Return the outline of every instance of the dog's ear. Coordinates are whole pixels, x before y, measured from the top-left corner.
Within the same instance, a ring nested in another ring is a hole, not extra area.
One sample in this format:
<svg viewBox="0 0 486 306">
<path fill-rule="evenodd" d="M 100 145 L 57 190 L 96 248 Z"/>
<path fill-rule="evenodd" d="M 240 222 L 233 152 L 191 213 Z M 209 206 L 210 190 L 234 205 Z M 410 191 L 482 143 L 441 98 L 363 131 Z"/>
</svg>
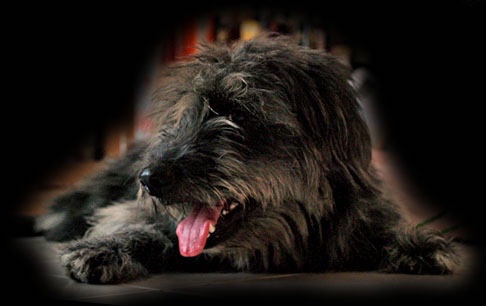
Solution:
<svg viewBox="0 0 486 306">
<path fill-rule="evenodd" d="M 313 81 L 312 88 L 307 99 L 303 99 L 302 103 L 308 103 L 307 107 L 299 108 L 303 112 L 315 111 L 311 114 L 305 114 L 305 118 L 310 118 L 308 129 L 312 129 L 312 136 L 326 141 L 326 145 L 331 146 L 335 151 L 336 157 L 342 160 L 355 159 L 360 160 L 365 165 L 371 161 L 371 142 L 368 128 L 363 118 L 361 108 L 355 91 L 351 85 L 350 70 L 334 57 L 315 52 L 310 52 L 310 59 L 308 65 L 308 72 Z"/>
<path fill-rule="evenodd" d="M 276 36 L 269 33 L 265 33 L 244 45 L 245 52 L 252 55 L 259 61 L 264 57 L 264 66 L 278 77 L 267 82 L 273 86 L 278 83 L 287 90 L 288 97 L 293 105 L 293 109 L 306 134 L 316 143 L 326 156 L 331 157 L 331 164 L 350 163 L 363 168 L 368 167 L 371 161 L 371 140 L 368 127 L 363 117 L 356 93 L 351 84 L 351 70 L 333 56 L 320 50 L 315 50 L 299 46 L 288 36 Z M 265 71 L 261 71 L 261 75 L 265 75 Z"/>
<path fill-rule="evenodd" d="M 298 94 L 301 96 L 296 99 L 295 110 L 306 132 L 320 148 L 327 158 L 327 166 L 329 170 L 334 172 L 344 180 L 359 185 L 368 185 L 367 179 L 371 161 L 371 142 L 370 135 L 354 90 L 350 83 L 350 70 L 335 58 L 330 55 L 313 50 L 308 50 L 306 56 L 306 73 L 310 78 L 297 80 L 304 90 Z"/>
</svg>

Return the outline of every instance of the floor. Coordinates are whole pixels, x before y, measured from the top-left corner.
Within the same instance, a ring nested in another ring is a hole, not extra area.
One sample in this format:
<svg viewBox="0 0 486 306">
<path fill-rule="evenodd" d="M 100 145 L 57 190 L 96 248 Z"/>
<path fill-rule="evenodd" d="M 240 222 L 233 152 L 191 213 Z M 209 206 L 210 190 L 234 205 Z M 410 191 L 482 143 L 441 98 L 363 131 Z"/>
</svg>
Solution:
<svg viewBox="0 0 486 306">
<path fill-rule="evenodd" d="M 266 304 L 281 301 L 287 302 L 299 299 L 298 305 L 311 304 L 330 304 L 330 302 L 358 302 L 362 304 L 367 301 L 388 300 L 396 304 L 402 303 L 439 301 L 464 303 L 466 297 L 486 292 L 482 287 L 480 268 L 482 251 L 479 246 L 473 244 L 470 233 L 460 228 L 449 233 L 464 242 L 460 246 L 463 261 L 456 274 L 444 276 L 423 276 L 383 274 L 373 272 L 359 273 L 349 272 L 343 273 L 277 274 L 225 273 L 209 273 L 165 274 L 151 275 L 149 278 L 118 285 L 92 285 L 78 283 L 66 276 L 56 255 L 56 244 L 46 242 L 42 237 L 22 237 L 13 239 L 11 256 L 4 269 L 13 271 L 9 284 L 11 288 L 3 286 L 6 294 L 10 293 L 19 302 L 24 299 L 33 300 L 46 299 L 52 304 L 92 305 L 97 304 L 122 305 L 141 305 L 154 304 L 161 305 L 168 302 L 190 301 L 231 304 L 260 302 Z M 449 216 L 443 216 L 438 219 L 429 219 L 438 213 L 433 207 L 426 205 L 414 191 L 412 184 L 407 184 L 406 178 L 394 164 L 393 157 L 379 151 L 374 151 L 373 159 L 385 181 L 391 186 L 397 201 L 403 206 L 404 212 L 412 223 L 416 224 L 427 219 L 434 220 L 427 225 L 442 229 L 451 227 L 458 222 Z M 39 203 L 60 192 L 77 181 L 84 175 L 101 166 L 97 164 L 59 174 L 54 184 L 50 183 L 37 193 L 33 193 L 31 198 L 22 208 L 23 214 L 34 215 L 42 212 L 44 208 Z M 18 288 L 26 288 L 19 295 Z"/>
<path fill-rule="evenodd" d="M 56 256 L 56 243 L 46 242 L 42 237 L 25 237 L 12 240 L 13 246 L 25 263 L 30 263 L 29 274 L 22 277 L 20 281 L 25 282 L 30 278 L 30 293 L 23 297 L 29 297 L 36 292 L 41 298 L 52 302 L 80 304 L 139 305 L 163 304 L 165 302 L 184 301 L 207 301 L 213 304 L 219 302 L 262 302 L 301 298 L 307 303 L 315 302 L 372 301 L 385 299 L 397 302 L 426 301 L 436 300 L 445 301 L 461 301 L 464 295 L 476 294 L 476 272 L 478 267 L 478 248 L 464 245 L 460 248 L 463 262 L 456 274 L 443 276 L 420 276 L 366 272 L 273 274 L 229 273 L 175 273 L 150 275 L 147 279 L 139 280 L 117 285 L 93 285 L 79 283 L 66 276 Z"/>
</svg>

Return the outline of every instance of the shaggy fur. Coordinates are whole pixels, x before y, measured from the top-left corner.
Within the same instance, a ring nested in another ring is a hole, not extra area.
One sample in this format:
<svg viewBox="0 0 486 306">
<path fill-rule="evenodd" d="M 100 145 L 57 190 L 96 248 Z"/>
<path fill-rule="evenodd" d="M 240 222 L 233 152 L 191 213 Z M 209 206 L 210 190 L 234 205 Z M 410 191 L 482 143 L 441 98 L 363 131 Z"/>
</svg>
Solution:
<svg viewBox="0 0 486 306">
<path fill-rule="evenodd" d="M 381 183 L 371 163 L 370 137 L 349 80 L 349 71 L 330 55 L 304 48 L 281 36 L 264 35 L 250 41 L 229 46 L 204 45 L 197 55 L 168 69 L 162 87 L 155 92 L 153 120 L 155 127 L 152 139 L 137 144 L 124 156 L 73 190 L 54 200 L 49 212 L 37 220 L 37 227 L 49 240 L 62 241 L 61 257 L 69 275 L 82 282 L 101 283 L 122 282 L 169 270 L 188 271 L 265 271 L 269 272 L 370 270 L 403 273 L 438 274 L 451 273 L 456 259 L 453 244 L 439 234 L 404 224 L 397 208 L 385 197 Z M 197 227 L 201 214 L 216 214 L 215 219 Z M 180 225 L 184 219 L 190 220 L 185 229 L 198 236 L 192 241 Z M 193 242 L 202 245 L 203 250 L 193 246 Z"/>
</svg>

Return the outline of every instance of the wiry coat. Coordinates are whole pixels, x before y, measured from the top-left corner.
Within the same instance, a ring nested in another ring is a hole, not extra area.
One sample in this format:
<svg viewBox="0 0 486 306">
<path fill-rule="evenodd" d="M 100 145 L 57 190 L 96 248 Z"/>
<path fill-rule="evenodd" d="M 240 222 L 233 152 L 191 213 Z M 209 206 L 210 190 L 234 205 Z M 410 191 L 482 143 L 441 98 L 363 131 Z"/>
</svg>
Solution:
<svg viewBox="0 0 486 306">
<path fill-rule="evenodd" d="M 349 80 L 349 71 L 334 58 L 322 52 L 301 47 L 287 38 L 265 35 L 249 41 L 231 46 L 205 45 L 191 60 L 179 63 L 168 69 L 161 87 L 154 93 L 153 118 L 155 129 L 151 139 L 135 145 L 132 151 L 74 190 L 55 200 L 50 212 L 38 220 L 38 227 L 48 239 L 60 241 L 75 240 L 62 247 L 62 260 L 70 275 L 83 282 L 120 282 L 167 270 L 225 270 L 285 272 L 289 271 L 370 270 L 413 273 L 450 273 L 455 259 L 454 249 L 450 241 L 437 234 L 405 225 L 396 207 L 384 196 L 382 186 L 372 166 L 370 138 Z M 196 208 L 213 212 L 219 205 L 222 212 L 200 255 L 187 257 L 180 256 L 176 227 Z"/>
</svg>

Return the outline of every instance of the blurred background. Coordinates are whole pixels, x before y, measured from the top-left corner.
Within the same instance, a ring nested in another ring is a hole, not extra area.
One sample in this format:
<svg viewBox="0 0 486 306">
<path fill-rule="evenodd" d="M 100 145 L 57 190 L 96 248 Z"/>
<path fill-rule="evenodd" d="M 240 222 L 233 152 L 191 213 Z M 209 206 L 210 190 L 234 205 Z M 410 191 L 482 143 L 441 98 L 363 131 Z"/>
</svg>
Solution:
<svg viewBox="0 0 486 306">
<path fill-rule="evenodd" d="M 269 30 L 289 35 L 300 44 L 336 55 L 351 69 L 373 140 L 374 158 L 389 182 L 396 185 L 400 197 L 410 197 L 405 201 L 419 204 L 410 210 L 420 216 L 414 221 L 419 222 L 444 211 L 453 215 L 453 220 L 447 223 L 446 228 L 463 222 L 479 231 L 482 218 L 478 216 L 477 191 L 482 190 L 478 180 L 473 177 L 478 169 L 477 159 L 483 156 L 479 143 L 482 138 L 482 112 L 478 108 L 484 99 L 481 94 L 484 67 L 484 22 L 481 14 L 485 1 L 463 0 L 446 4 L 439 2 L 425 6 L 419 2 L 395 3 L 348 1 L 281 1 L 277 3 L 243 1 L 202 3 L 179 2 L 168 5 L 130 4 L 107 6 L 76 6 L 68 7 L 46 4 L 12 8 L 7 11 L 13 18 L 7 29 L 8 60 L 13 67 L 9 75 L 11 95 L 6 99 L 5 123 L 8 202 L 17 214 L 34 215 L 43 212 L 45 203 L 53 196 L 72 186 L 86 175 L 103 166 L 104 162 L 123 154 L 133 141 L 147 136 L 150 125 L 147 115 L 152 90 L 156 87 L 157 74 L 173 61 L 193 53 L 199 42 L 229 42 L 248 39 L 260 32 Z"/>
</svg>

